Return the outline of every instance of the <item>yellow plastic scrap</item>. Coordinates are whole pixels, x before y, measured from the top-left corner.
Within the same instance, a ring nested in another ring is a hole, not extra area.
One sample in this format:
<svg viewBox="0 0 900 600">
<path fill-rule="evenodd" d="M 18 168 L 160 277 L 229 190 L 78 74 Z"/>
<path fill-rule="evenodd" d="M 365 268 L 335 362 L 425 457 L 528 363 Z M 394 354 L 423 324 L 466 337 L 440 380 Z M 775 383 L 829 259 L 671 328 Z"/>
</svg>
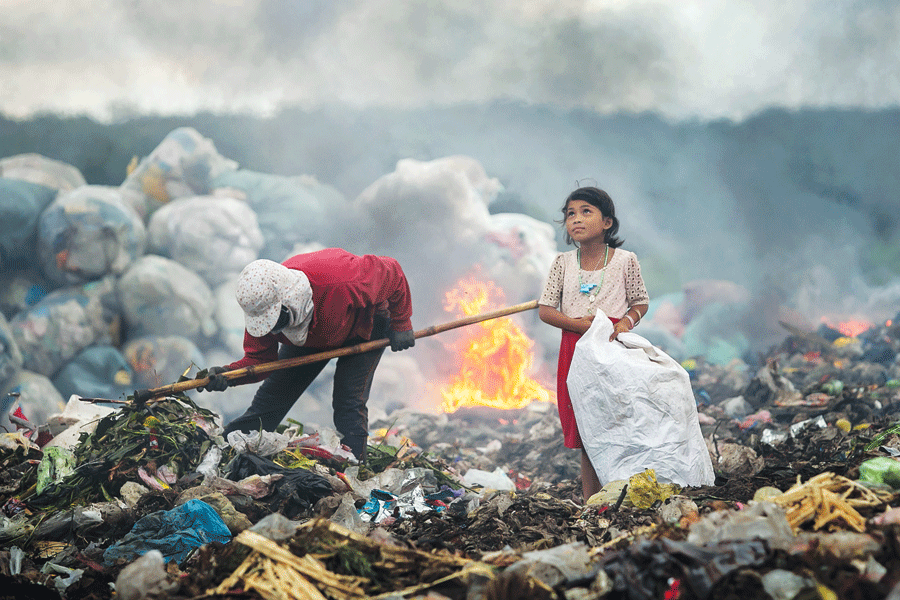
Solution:
<svg viewBox="0 0 900 600">
<path fill-rule="evenodd" d="M 842 348 L 850 345 L 859 343 L 859 339 L 852 337 L 839 337 L 832 342 L 833 346 L 837 348 Z"/>
<path fill-rule="evenodd" d="M 648 469 L 643 472 L 630 477 L 628 483 L 628 489 L 626 496 L 636 509 L 649 509 L 656 501 L 663 501 L 667 498 L 679 492 L 680 488 L 675 484 L 661 484 L 657 481 L 656 474 L 654 469 Z"/>
<path fill-rule="evenodd" d="M 841 418 L 835 422 L 835 426 L 845 432 L 850 432 L 851 428 L 852 428 L 852 424 L 846 419 Z"/>
</svg>

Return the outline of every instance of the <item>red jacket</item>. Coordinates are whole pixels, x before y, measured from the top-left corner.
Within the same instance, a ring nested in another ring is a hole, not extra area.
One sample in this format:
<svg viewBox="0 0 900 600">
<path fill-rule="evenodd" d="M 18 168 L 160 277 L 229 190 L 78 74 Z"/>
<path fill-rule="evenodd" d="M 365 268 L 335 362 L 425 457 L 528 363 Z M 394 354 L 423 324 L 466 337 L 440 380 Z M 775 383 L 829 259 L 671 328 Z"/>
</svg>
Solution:
<svg viewBox="0 0 900 600">
<path fill-rule="evenodd" d="M 393 258 L 370 255 L 357 256 L 340 249 L 333 248 L 293 256 L 282 263 L 288 268 L 301 271 L 307 276 L 313 293 L 313 313 L 304 347 L 326 350 L 341 347 L 354 338 L 370 340 L 376 313 L 389 316 L 392 330 L 407 331 L 412 329 L 411 319 L 412 311 L 411 294 L 407 280 L 398 262 Z M 292 343 L 282 334 L 254 337 L 245 331 L 243 358 L 225 367 L 230 370 L 277 360 L 279 343 Z M 241 379 L 232 383 L 247 383 L 262 380 L 267 374 Z"/>
</svg>

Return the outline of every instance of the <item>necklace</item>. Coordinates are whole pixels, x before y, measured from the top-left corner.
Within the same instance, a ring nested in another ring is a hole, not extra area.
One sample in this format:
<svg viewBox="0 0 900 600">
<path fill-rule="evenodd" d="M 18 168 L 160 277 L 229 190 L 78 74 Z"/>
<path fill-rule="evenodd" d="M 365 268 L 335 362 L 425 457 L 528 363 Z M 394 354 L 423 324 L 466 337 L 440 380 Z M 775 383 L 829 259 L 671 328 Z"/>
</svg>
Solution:
<svg viewBox="0 0 900 600">
<path fill-rule="evenodd" d="M 602 286 L 605 276 L 605 269 L 601 274 L 600 284 L 588 283 L 583 283 L 581 273 L 582 269 L 580 247 L 577 252 L 578 264 L 579 264 L 578 279 L 580 292 L 589 296 L 589 301 L 593 303 Z M 594 272 L 599 267 L 604 270 L 607 264 L 609 251 L 609 247 L 607 244 L 604 258 L 603 259 L 603 265 L 601 268 L 599 260 L 595 267 Z"/>
</svg>

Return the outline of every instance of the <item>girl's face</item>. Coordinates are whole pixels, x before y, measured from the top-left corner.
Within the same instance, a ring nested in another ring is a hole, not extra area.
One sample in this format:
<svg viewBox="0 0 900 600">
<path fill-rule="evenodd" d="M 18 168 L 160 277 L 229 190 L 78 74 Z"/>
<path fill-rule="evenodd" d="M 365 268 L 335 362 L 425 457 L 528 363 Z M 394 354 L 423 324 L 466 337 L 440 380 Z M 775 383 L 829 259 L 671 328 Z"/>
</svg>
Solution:
<svg viewBox="0 0 900 600">
<path fill-rule="evenodd" d="M 567 232 L 574 242 L 580 245 L 586 242 L 604 242 L 606 238 L 606 232 L 613 224 L 612 218 L 603 215 L 599 208 L 582 200 L 571 200 L 566 204 L 565 219 L 565 226 Z"/>
</svg>

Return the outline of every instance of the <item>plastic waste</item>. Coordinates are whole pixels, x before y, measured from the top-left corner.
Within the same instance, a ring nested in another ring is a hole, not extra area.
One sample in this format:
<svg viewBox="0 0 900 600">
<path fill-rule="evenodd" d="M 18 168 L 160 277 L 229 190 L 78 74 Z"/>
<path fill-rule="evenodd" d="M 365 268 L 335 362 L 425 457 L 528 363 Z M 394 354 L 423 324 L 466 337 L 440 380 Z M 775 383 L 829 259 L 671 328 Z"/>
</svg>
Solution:
<svg viewBox="0 0 900 600">
<path fill-rule="evenodd" d="M 0 271 L 0 312 L 8 320 L 17 314 L 29 309 L 46 296 L 53 287 L 42 274 L 35 270 L 36 265 L 30 265 L 27 269 L 20 271 Z"/>
<path fill-rule="evenodd" d="M 49 486 L 60 481 L 67 476 L 74 472 L 76 464 L 76 460 L 73 452 L 67 449 L 58 447 L 49 447 L 43 452 L 43 456 L 38 469 L 38 474 L 36 488 L 36 493 L 40 494 Z"/>
<path fill-rule="evenodd" d="M 599 562 L 592 560 L 588 546 L 581 542 L 574 542 L 543 550 L 525 552 L 520 560 L 507 567 L 506 571 L 513 573 L 520 573 L 537 579 L 552 588 L 565 584 L 572 584 L 593 580 L 601 570 Z"/>
<path fill-rule="evenodd" d="M 290 255 L 295 245 L 322 241 L 322 233 L 328 230 L 328 207 L 344 205 L 345 201 L 341 193 L 332 187 L 321 184 L 312 177 L 287 177 L 244 170 L 240 170 L 221 174 L 213 183 L 221 194 L 235 194 L 249 205 L 256 214 L 258 225 L 264 239 L 264 246 L 259 252 L 259 257 L 281 262 Z"/>
<path fill-rule="evenodd" d="M 208 194 L 212 187 L 212 181 L 226 173 L 237 169 L 237 163 L 220 155 L 211 141 L 192 128 L 182 127 L 171 131 L 149 155 L 141 160 L 129 174 L 120 187 L 127 201 L 145 221 L 160 207 L 176 198 Z"/>
<path fill-rule="evenodd" d="M 816 584 L 815 580 L 797 575 L 793 572 L 782 569 L 775 569 L 762 576 L 761 580 L 766 593 L 774 600 L 793 600 L 804 591 L 808 591 L 814 594 L 812 597 L 819 596 L 816 592 Z"/>
<path fill-rule="evenodd" d="M 203 336 L 212 336 L 216 329 L 214 319 L 215 303 L 210 288 L 202 278 L 174 260 L 154 255 L 145 255 L 134 262 L 118 281 L 118 289 L 124 315 L 129 326 L 128 333 L 129 338 L 147 335 L 179 335 L 193 340 Z"/>
<path fill-rule="evenodd" d="M 515 490 L 515 483 L 509 478 L 501 467 L 497 467 L 493 472 L 490 472 L 479 469 L 468 469 L 463 478 L 463 482 L 470 486 L 480 486 L 487 490 L 510 491 Z"/>
<path fill-rule="evenodd" d="M 133 261 L 145 252 L 147 237 L 145 225 L 137 213 L 123 201 L 121 193 L 117 188 L 89 185 L 60 194 L 40 215 L 37 232 L 38 257 L 44 274 L 51 280 L 61 285 L 71 285 L 97 279 L 109 274 L 118 275 L 124 272 Z"/>
<path fill-rule="evenodd" d="M 266 431 L 258 431 L 247 433 L 240 431 L 233 431 L 228 434 L 227 439 L 228 444 L 239 453 L 252 453 L 258 456 L 265 457 L 272 456 L 286 449 L 290 440 L 288 436 L 279 433 Z"/>
<path fill-rule="evenodd" d="M 133 370 L 119 349 L 108 345 L 97 345 L 85 349 L 60 369 L 53 378 L 53 383 L 65 399 L 74 394 L 86 398 L 123 399 L 135 390 Z"/>
<path fill-rule="evenodd" d="M 11 378 L 23 366 L 23 358 L 6 318 L 0 313 L 0 389 L 2 389 Z"/>
<path fill-rule="evenodd" d="M 741 444 L 719 441 L 709 450 L 715 461 L 717 471 L 728 477 L 752 476 L 759 472 L 765 465 L 764 459 L 752 448 Z"/>
<path fill-rule="evenodd" d="M 33 256 L 37 246 L 37 224 L 43 210 L 51 203 L 58 193 L 56 189 L 23 181 L 0 177 L 0 267 L 11 270 L 17 265 Z"/>
<path fill-rule="evenodd" d="M 50 562 L 46 562 L 41 569 L 41 573 L 56 575 L 53 579 L 53 585 L 62 595 L 72 585 L 80 580 L 84 573 L 84 569 L 74 569 Z"/>
<path fill-rule="evenodd" d="M 655 471 L 652 469 L 648 469 L 640 473 L 636 474 L 629 478 L 628 483 L 628 489 L 626 493 L 632 505 L 641 510 L 648 509 L 657 502 L 661 502 L 680 491 L 678 486 L 673 484 L 660 484 L 657 480 Z"/>
<path fill-rule="evenodd" d="M 627 549 L 607 554 L 601 560 L 602 567 L 613 583 L 612 597 L 651 599 L 664 598 L 668 583 L 673 577 L 682 582 L 692 592 L 691 597 L 702 598 L 714 598 L 713 590 L 720 581 L 739 569 L 759 567 L 772 558 L 764 540 L 744 540 L 720 543 L 713 547 L 698 546 L 691 543 L 662 539 L 654 541 L 640 540 L 634 543 Z"/>
<path fill-rule="evenodd" d="M 111 277 L 84 284 L 60 289 L 52 292 L 26 311 L 18 314 L 11 320 L 9 325 L 22 356 L 24 368 L 51 377 L 63 366 L 87 347 L 100 344 L 115 345 L 119 344 L 117 327 L 120 318 L 115 290 L 115 280 Z"/>
<path fill-rule="evenodd" d="M 868 460 L 860 464 L 859 469 L 860 474 L 859 479 L 864 482 L 882 484 L 888 485 L 896 490 L 900 488 L 900 460 L 889 457 L 877 457 Z"/>
<path fill-rule="evenodd" d="M 69 164 L 34 153 L 27 153 L 10 156 L 0 159 L 0 177 L 10 179 L 27 182 L 60 191 L 65 191 L 86 185 L 85 179 L 78 169 Z"/>
<path fill-rule="evenodd" d="M 145 516 L 136 522 L 129 533 L 103 552 L 103 561 L 106 566 L 111 566 L 120 560 L 130 561 L 143 554 L 155 549 L 160 551 L 166 562 L 174 561 L 179 564 L 195 549 L 209 542 L 227 543 L 231 538 L 231 534 L 222 519 L 210 505 L 199 500 L 191 500 L 169 511 L 158 511 Z"/>
<path fill-rule="evenodd" d="M 124 567 L 117 577 L 115 585 L 116 598 L 123 600 L 142 600 L 148 598 L 168 597 L 179 589 L 179 582 L 170 580 L 165 568 L 166 561 L 159 550 L 154 549 L 147 552 L 128 565 Z"/>
<path fill-rule="evenodd" d="M 257 259 L 264 242 L 253 209 L 244 202 L 233 198 L 210 196 L 196 196 L 175 200 L 156 211 L 151 218 L 148 226 L 150 251 L 173 259 L 199 275 L 211 286 L 217 286 L 238 276 L 244 266 Z"/>
<path fill-rule="evenodd" d="M 122 352 L 133 374 L 134 389 L 153 388 L 177 381 L 190 367 L 204 364 L 203 355 L 192 340 L 178 335 L 147 335 L 130 340 L 122 347 Z"/>
<path fill-rule="evenodd" d="M 771 501 L 775 497 L 782 495 L 784 493 L 779 489 L 772 486 L 763 486 L 756 490 L 753 497 L 753 501 L 758 502 L 762 502 Z"/>
<path fill-rule="evenodd" d="M 82 433 L 89 434 L 95 432 L 99 419 L 116 411 L 117 409 L 81 401 L 77 395 L 69 398 L 61 413 L 51 415 L 47 422 L 50 433 L 54 437 L 43 447 L 46 452 L 48 448 L 57 447 L 73 450 L 77 446 Z"/>
<path fill-rule="evenodd" d="M 628 484 L 628 480 L 622 479 L 612 481 L 605 484 L 601 490 L 589 498 L 586 503 L 588 505 L 606 505 L 615 506 L 621 497 L 622 503 L 620 506 L 632 507 L 631 501 L 627 498 L 627 492 L 623 498 L 622 492 Z"/>
<path fill-rule="evenodd" d="M 600 481 L 622 480 L 652 467 L 660 481 L 692 486 L 713 485 L 715 477 L 710 456 L 700 429 L 696 404 L 687 372 L 673 359 L 635 333 L 620 334 L 614 342 L 609 342 L 613 324 L 599 312 L 589 329 L 579 340 L 574 351 L 567 381 L 583 444 Z"/>
<path fill-rule="evenodd" d="M 304 469 L 290 469 L 282 467 L 270 459 L 257 456 L 253 454 L 245 453 L 237 456 L 232 463 L 228 478 L 237 481 L 253 475 L 281 475 L 282 477 L 273 483 L 271 495 L 267 499 L 267 505 L 272 512 L 280 512 L 288 518 L 295 518 L 302 514 L 306 514 L 319 499 L 332 494 L 332 488 L 328 480 L 314 472 Z"/>
<path fill-rule="evenodd" d="M 794 535 L 783 508 L 771 502 L 756 502 L 741 511 L 724 510 L 716 511 L 703 516 L 698 522 L 692 525 L 687 539 L 688 543 L 708 545 L 726 541 L 737 541 L 758 538 L 765 540 L 773 548 L 788 549 L 794 540 Z"/>
<path fill-rule="evenodd" d="M 300 522 L 291 520 L 279 513 L 272 513 L 262 518 L 250 528 L 250 530 L 276 542 L 281 542 L 290 539 L 302 525 Z"/>
<path fill-rule="evenodd" d="M 2 422 L 13 420 L 12 416 L 17 407 L 22 409 L 22 413 L 27 421 L 27 427 L 32 430 L 36 430 L 48 422 L 51 416 L 64 409 L 65 403 L 63 398 L 49 379 L 43 375 L 26 370 L 20 370 L 7 382 L 0 399 L 7 398 L 11 396 L 17 399 L 15 405 L 9 407 L 9 414 L 3 416 Z M 20 422 L 16 425 L 26 425 Z"/>
<path fill-rule="evenodd" d="M 346 493 L 341 498 L 341 502 L 329 520 L 354 532 L 360 534 L 366 534 L 369 529 L 369 519 L 364 519 L 361 510 L 356 508 L 352 493 Z"/>
</svg>

